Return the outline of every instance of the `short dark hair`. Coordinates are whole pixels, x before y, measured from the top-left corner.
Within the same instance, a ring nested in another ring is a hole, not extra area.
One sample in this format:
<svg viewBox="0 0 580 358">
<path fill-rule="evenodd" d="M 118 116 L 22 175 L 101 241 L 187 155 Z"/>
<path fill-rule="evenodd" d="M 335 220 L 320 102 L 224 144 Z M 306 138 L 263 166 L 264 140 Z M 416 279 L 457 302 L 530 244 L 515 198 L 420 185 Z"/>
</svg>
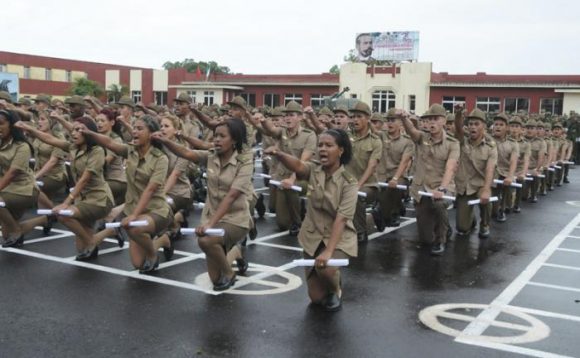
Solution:
<svg viewBox="0 0 580 358">
<path fill-rule="evenodd" d="M 352 147 L 350 139 L 346 131 L 340 129 L 332 128 L 334 129 L 329 129 L 323 132 L 322 135 L 325 134 L 332 136 L 335 140 L 338 147 L 343 149 L 343 152 L 340 158 L 340 164 L 345 165 L 349 163 L 352 158 Z"/>
<path fill-rule="evenodd" d="M 0 115 L 6 118 L 9 123 L 10 133 L 13 140 L 19 142 L 26 141 L 26 138 L 22 130 L 21 130 L 13 125 L 17 122 L 21 120 L 17 112 L 10 110 L 0 110 Z"/>
<path fill-rule="evenodd" d="M 86 126 L 89 130 L 93 132 L 98 133 L 98 130 L 96 124 L 92 118 L 91 117 L 83 116 L 84 117 L 79 117 L 74 120 L 73 122 L 77 122 L 82 124 Z M 93 147 L 97 145 L 95 141 L 92 137 L 88 136 L 84 136 L 86 143 L 87 148 L 87 152 L 91 151 Z"/>
<path fill-rule="evenodd" d="M 228 129 L 230 135 L 234 141 L 234 148 L 238 153 L 242 153 L 243 145 L 247 143 L 247 135 L 245 123 L 241 119 L 235 118 L 230 118 L 220 123 L 214 128 L 214 134 L 216 129 L 221 126 L 226 126 Z"/>
<path fill-rule="evenodd" d="M 364 36 L 367 36 L 372 37 L 371 33 L 360 33 L 362 34 L 357 35 L 356 40 L 356 44 L 359 44 L 360 42 L 360 38 Z"/>
</svg>

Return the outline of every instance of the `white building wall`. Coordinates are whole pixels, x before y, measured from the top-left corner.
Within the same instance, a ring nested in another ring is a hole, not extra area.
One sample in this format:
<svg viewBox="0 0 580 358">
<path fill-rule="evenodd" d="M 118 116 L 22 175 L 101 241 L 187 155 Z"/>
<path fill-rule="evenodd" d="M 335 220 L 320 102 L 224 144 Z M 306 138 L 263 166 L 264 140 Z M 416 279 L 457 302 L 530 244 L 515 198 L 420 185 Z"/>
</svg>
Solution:
<svg viewBox="0 0 580 358">
<path fill-rule="evenodd" d="M 576 113 L 580 113 L 580 93 L 564 93 L 563 98 L 563 114 L 568 114 L 572 111 L 575 111 Z"/>
<path fill-rule="evenodd" d="M 106 81 L 105 88 L 108 89 L 111 85 L 115 85 L 120 86 L 120 71 L 118 70 L 106 70 L 105 75 L 105 83 Z"/>
<path fill-rule="evenodd" d="M 130 91 L 142 91 L 142 70 L 130 70 Z"/>
<path fill-rule="evenodd" d="M 168 71 L 166 70 L 153 70 L 153 91 L 159 91 L 163 92 L 168 90 Z"/>
</svg>

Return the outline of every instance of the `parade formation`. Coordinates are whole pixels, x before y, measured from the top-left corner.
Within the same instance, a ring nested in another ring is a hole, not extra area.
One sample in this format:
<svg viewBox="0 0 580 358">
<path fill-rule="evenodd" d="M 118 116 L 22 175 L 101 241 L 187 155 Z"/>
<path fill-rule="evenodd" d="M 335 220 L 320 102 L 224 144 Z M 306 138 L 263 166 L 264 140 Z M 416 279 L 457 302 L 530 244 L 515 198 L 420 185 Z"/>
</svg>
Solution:
<svg viewBox="0 0 580 358">
<path fill-rule="evenodd" d="M 249 263 L 244 254 L 247 241 L 258 237 L 257 218 L 268 212 L 275 213 L 278 229 L 296 237 L 303 250 L 308 295 L 313 305 L 332 312 L 342 308 L 343 282 L 339 267 L 357 256 L 359 245 L 365 245 L 371 232 L 399 226 L 409 201 L 415 206 L 419 241 L 435 260 L 446 252 L 446 244 L 454 234 L 457 240 L 476 232 L 482 241 L 493 235 L 493 227 L 525 215 L 521 202 L 540 203 L 552 191 L 569 183 L 568 173 L 575 157 L 575 144 L 567 133 L 573 118 L 559 118 L 527 113 L 489 113 L 456 105 L 450 114 L 441 104 L 434 104 L 420 116 L 392 107 L 385 113 L 376 113 L 364 102 L 317 108 L 305 107 L 293 100 L 280 107 L 250 108 L 242 97 L 235 97 L 225 105 L 196 105 L 186 93 L 176 97 L 172 108 L 135 102 L 127 96 L 115 103 L 103 104 L 98 98 L 74 96 L 62 101 L 40 94 L 31 102 L 24 98 L 14 104 L 9 93 L 0 92 L 0 219 L 3 247 L 21 248 L 29 232 L 39 225 L 47 236 L 57 221 L 74 233 L 78 262 L 97 259 L 100 245 L 106 238 L 116 238 L 119 246 L 129 245 L 130 262 L 142 275 L 155 271 L 161 259 L 171 261 L 176 240 L 186 240 L 185 232 L 193 232 L 206 257 L 207 271 L 216 292 L 234 287 L 237 275 L 245 275 Z M 188 221 L 194 204 L 204 203 L 199 226 L 190 228 Z M 255 191 L 254 181 L 259 177 L 269 188 L 268 199 Z M 454 206 L 455 226 L 450 225 L 448 209 Z M 262 160 L 262 173 L 255 172 L 255 160 Z"/>
</svg>

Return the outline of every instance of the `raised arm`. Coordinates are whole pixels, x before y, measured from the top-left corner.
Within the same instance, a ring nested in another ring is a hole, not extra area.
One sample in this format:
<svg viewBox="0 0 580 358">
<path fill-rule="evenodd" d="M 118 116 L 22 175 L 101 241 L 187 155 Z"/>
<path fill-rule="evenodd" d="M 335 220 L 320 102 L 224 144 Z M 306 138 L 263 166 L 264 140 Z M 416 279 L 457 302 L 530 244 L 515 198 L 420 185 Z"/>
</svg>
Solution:
<svg viewBox="0 0 580 358">
<path fill-rule="evenodd" d="M 85 137 L 89 137 L 94 139 L 96 143 L 110 150 L 116 154 L 125 158 L 127 158 L 129 150 L 128 146 L 126 144 L 120 143 L 116 141 L 112 138 L 108 136 L 95 132 L 83 128 L 82 133 Z"/>
<path fill-rule="evenodd" d="M 264 150 L 264 155 L 271 155 L 275 157 L 287 168 L 295 173 L 298 178 L 303 179 L 307 179 L 309 174 L 308 168 L 306 166 L 303 161 L 293 156 L 283 152 L 278 148 L 274 146 Z"/>
<path fill-rule="evenodd" d="M 263 130 L 264 134 L 265 134 L 276 139 L 279 139 L 282 135 L 282 128 L 276 127 L 269 119 L 262 117 L 260 120 Z"/>
<path fill-rule="evenodd" d="M 318 134 L 320 134 L 327 129 L 320 121 L 314 112 L 311 106 L 304 108 L 304 111 L 307 115 L 308 119 L 311 121 L 312 125 L 312 129 Z"/>
<path fill-rule="evenodd" d="M 62 140 L 48 133 L 39 131 L 39 130 L 21 121 L 20 121 L 15 124 L 15 127 L 19 128 L 25 131 L 31 135 L 37 138 L 43 142 L 50 145 L 61 149 L 65 151 L 69 151 L 70 147 L 70 143 L 65 140 Z"/>
<path fill-rule="evenodd" d="M 455 118 L 454 122 L 455 128 L 455 136 L 460 142 L 461 143 L 463 142 L 464 134 L 464 117 L 463 115 L 464 109 L 462 104 L 456 104 L 454 109 L 455 111 Z"/>
<path fill-rule="evenodd" d="M 406 115 L 402 117 L 402 122 L 404 126 L 406 134 L 410 136 L 413 141 L 413 142 L 417 143 L 422 137 L 422 132 L 416 128 L 415 127 L 407 115 Z"/>
<path fill-rule="evenodd" d="M 68 133 L 72 133 L 73 128 L 73 124 L 66 119 L 66 118 L 55 111 L 50 112 L 50 117 L 57 120 L 63 127 Z"/>
<path fill-rule="evenodd" d="M 212 130 L 214 130 L 216 127 L 220 122 L 218 119 L 213 119 L 200 111 L 196 106 L 197 105 L 191 104 L 190 108 L 193 113 L 204 125 Z"/>
<path fill-rule="evenodd" d="M 213 143 L 207 142 L 197 138 L 183 135 L 181 132 L 177 134 L 178 138 L 182 139 L 186 142 L 193 148 L 195 149 L 206 150 L 212 149 L 214 147 Z"/>
<path fill-rule="evenodd" d="M 152 138 L 157 141 L 161 143 L 176 155 L 180 157 L 196 163 L 200 160 L 199 156 L 193 151 L 175 142 L 164 137 L 160 132 L 155 132 L 157 133 L 153 133 Z"/>
</svg>

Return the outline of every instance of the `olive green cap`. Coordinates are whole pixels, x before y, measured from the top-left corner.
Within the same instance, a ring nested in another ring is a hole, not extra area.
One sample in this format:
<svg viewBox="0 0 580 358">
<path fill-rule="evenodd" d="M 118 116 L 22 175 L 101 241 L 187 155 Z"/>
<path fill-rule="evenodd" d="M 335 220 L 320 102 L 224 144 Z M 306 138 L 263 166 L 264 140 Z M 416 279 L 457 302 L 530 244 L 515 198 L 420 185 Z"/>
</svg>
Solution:
<svg viewBox="0 0 580 358">
<path fill-rule="evenodd" d="M 510 126 L 512 124 L 516 124 L 523 125 L 523 121 L 521 117 L 519 116 L 513 116 L 509 122 Z"/>
<path fill-rule="evenodd" d="M 343 105 L 340 105 L 333 109 L 333 113 L 341 112 L 347 115 L 349 115 L 349 112 L 347 107 Z"/>
<path fill-rule="evenodd" d="M 78 95 L 73 95 L 75 96 L 70 97 L 65 100 L 65 104 L 71 104 L 86 105 L 85 101 L 84 101 L 83 97 L 82 97 Z"/>
<path fill-rule="evenodd" d="M 236 106 L 246 110 L 247 106 L 246 101 L 240 96 L 236 96 L 230 101 L 226 103 L 231 106 Z"/>
<path fill-rule="evenodd" d="M 396 118 L 402 118 L 402 112 L 399 112 L 398 114 L 399 109 L 395 108 L 390 108 L 387 113 L 386 116 L 387 119 Z"/>
<path fill-rule="evenodd" d="M 536 121 L 532 119 L 528 120 L 525 124 L 525 127 L 536 127 L 538 125 Z"/>
<path fill-rule="evenodd" d="M 539 120 L 537 121 L 536 122 L 536 126 L 538 127 L 545 128 L 545 126 L 544 122 L 543 122 Z"/>
<path fill-rule="evenodd" d="M 174 102 L 181 102 L 191 104 L 192 102 L 191 96 L 184 92 L 181 92 L 178 97 L 174 99 Z"/>
<path fill-rule="evenodd" d="M 440 104 L 433 104 L 421 117 L 421 118 L 434 117 L 440 116 L 445 117 L 447 116 L 447 112 L 444 107 Z"/>
<path fill-rule="evenodd" d="M 510 120 L 507 114 L 503 112 L 496 114 L 493 119 L 494 121 L 497 120 L 502 120 L 507 124 L 508 124 Z"/>
<path fill-rule="evenodd" d="M 285 107 L 281 106 L 278 106 L 278 107 L 273 108 L 270 113 L 271 116 L 274 117 L 284 116 L 284 111 Z"/>
<path fill-rule="evenodd" d="M 360 112 L 365 114 L 369 116 L 371 116 L 372 113 L 370 108 L 369 105 L 361 101 L 358 101 L 353 108 L 348 111 L 351 112 Z"/>
<path fill-rule="evenodd" d="M 45 94 L 39 94 L 35 97 L 34 101 L 37 102 L 43 102 L 49 105 L 51 104 L 51 98 L 49 95 Z"/>
<path fill-rule="evenodd" d="M 560 128 L 562 129 L 563 127 L 561 123 L 559 122 L 554 122 L 552 125 L 553 130 L 555 128 Z"/>
<path fill-rule="evenodd" d="M 373 113 L 370 118 L 371 121 L 376 121 L 385 122 L 385 118 L 379 113 Z"/>
<path fill-rule="evenodd" d="M 455 121 L 455 117 L 454 114 L 450 113 L 448 115 L 447 113 L 446 119 L 446 123 L 454 122 Z"/>
<path fill-rule="evenodd" d="M 290 101 L 286 106 L 284 110 L 282 111 L 285 113 L 289 113 L 294 112 L 299 113 L 303 113 L 302 106 L 298 103 L 295 101 Z"/>
<path fill-rule="evenodd" d="M 18 104 L 21 105 L 30 106 L 32 103 L 30 99 L 26 97 L 22 97 L 18 100 Z"/>
<path fill-rule="evenodd" d="M 135 109 L 136 105 L 132 98 L 128 96 L 122 96 L 118 102 L 116 103 L 120 105 L 125 105 L 130 107 Z"/>
<path fill-rule="evenodd" d="M 332 116 L 333 114 L 333 112 L 326 106 L 321 109 L 320 110 L 318 114 L 321 115 L 325 115 Z"/>
<path fill-rule="evenodd" d="M 476 108 L 472 110 L 467 117 L 468 121 L 470 119 L 476 119 L 480 120 L 485 123 L 486 121 L 486 116 L 484 112 L 478 108 Z"/>
<path fill-rule="evenodd" d="M 220 106 L 219 111 L 223 113 L 227 113 L 229 111 L 230 107 L 227 103 L 226 105 Z"/>
<path fill-rule="evenodd" d="M 549 123 L 544 123 L 544 129 L 550 130 L 552 129 L 552 125 Z"/>
<path fill-rule="evenodd" d="M 137 110 L 141 111 L 146 112 L 146 106 L 141 102 L 139 102 L 135 104 L 135 110 Z"/>
<path fill-rule="evenodd" d="M 0 99 L 3 99 L 10 103 L 12 103 L 12 99 L 11 94 L 5 91 L 0 91 Z"/>
</svg>

